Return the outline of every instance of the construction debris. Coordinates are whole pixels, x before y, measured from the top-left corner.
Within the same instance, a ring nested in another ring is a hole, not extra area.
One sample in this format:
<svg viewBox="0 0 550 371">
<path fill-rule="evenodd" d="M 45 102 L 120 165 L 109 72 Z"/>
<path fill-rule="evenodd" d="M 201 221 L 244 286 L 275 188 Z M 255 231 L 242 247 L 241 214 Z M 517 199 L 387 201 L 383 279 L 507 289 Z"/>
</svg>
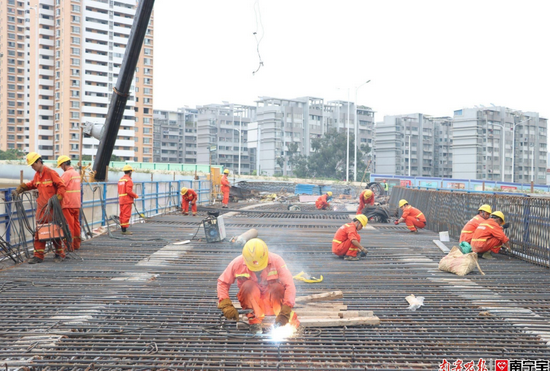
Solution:
<svg viewBox="0 0 550 371">
<path fill-rule="evenodd" d="M 424 303 L 424 297 L 415 297 L 415 295 L 413 293 L 405 298 L 408 303 L 410 304 L 408 308 L 406 308 L 412 311 L 416 311 L 416 309 L 420 308 Z"/>
</svg>

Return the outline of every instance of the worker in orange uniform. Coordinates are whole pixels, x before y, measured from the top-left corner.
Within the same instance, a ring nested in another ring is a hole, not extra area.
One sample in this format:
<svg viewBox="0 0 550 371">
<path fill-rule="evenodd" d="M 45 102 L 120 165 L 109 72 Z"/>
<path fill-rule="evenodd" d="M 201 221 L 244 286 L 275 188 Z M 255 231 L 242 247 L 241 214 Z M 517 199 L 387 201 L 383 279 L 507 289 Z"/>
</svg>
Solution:
<svg viewBox="0 0 550 371">
<path fill-rule="evenodd" d="M 327 193 L 319 197 L 316 201 L 315 205 L 317 209 L 322 210 L 326 210 L 330 208 L 330 201 L 332 200 L 332 196 L 333 192 L 329 191 Z"/>
<path fill-rule="evenodd" d="M 261 323 L 266 315 L 276 315 L 276 325 L 283 326 L 289 323 L 297 328 L 299 324 L 296 313 L 292 309 L 295 303 L 296 290 L 292 276 L 285 262 L 279 255 L 268 252 L 268 248 L 263 240 L 255 238 L 248 241 L 243 247 L 242 255 L 232 261 L 218 279 L 217 288 L 217 293 L 219 301 L 218 308 L 221 309 L 226 318 L 238 321 L 239 315 L 229 296 L 229 289 L 236 280 L 239 290 L 237 297 L 243 309 L 252 309 L 252 313 L 247 314 L 250 326 L 250 332 L 255 335 L 262 334 Z"/>
<path fill-rule="evenodd" d="M 17 195 L 26 191 L 36 189 L 38 190 L 37 207 L 35 218 L 37 225 L 45 224 L 52 221 L 52 217 L 51 213 L 46 213 L 48 201 L 51 197 L 56 196 L 61 203 L 66 193 L 66 188 L 63 181 L 57 172 L 44 165 L 41 156 L 35 152 L 30 152 L 26 157 L 27 163 L 36 172 L 32 181 L 27 183 L 21 183 L 14 192 Z M 39 241 L 38 230 L 36 231 L 34 241 L 34 257 L 27 263 L 31 264 L 42 263 L 44 259 L 46 241 Z M 65 254 L 63 246 L 59 240 L 53 240 L 55 251 L 54 262 L 62 262 L 65 258 Z"/>
<path fill-rule="evenodd" d="M 188 215 L 189 205 L 190 203 L 191 205 L 192 215 L 196 216 L 197 211 L 197 207 L 196 203 L 198 199 L 197 193 L 193 190 L 185 187 L 182 187 L 180 192 L 182 196 L 182 210 L 184 215 Z"/>
<path fill-rule="evenodd" d="M 366 189 L 360 194 L 359 199 L 359 206 L 356 214 L 362 214 L 363 210 L 367 204 L 368 205 L 373 206 L 375 201 L 374 193 L 370 189 Z"/>
<path fill-rule="evenodd" d="M 394 225 L 404 222 L 412 233 L 418 233 L 418 228 L 422 229 L 426 227 L 426 219 L 423 213 L 419 209 L 415 208 L 408 204 L 408 201 L 403 199 L 399 201 L 399 206 L 403 212 L 401 218 L 395 221 Z"/>
<path fill-rule="evenodd" d="M 221 191 L 223 195 L 222 204 L 223 204 L 222 208 L 228 208 L 229 197 L 230 189 L 230 183 L 228 179 L 229 171 L 228 169 L 224 169 L 223 175 L 221 179 Z"/>
<path fill-rule="evenodd" d="M 507 250 L 511 249 L 508 243 L 509 239 L 505 234 L 502 225 L 504 224 L 505 220 L 504 214 L 500 211 L 496 211 L 492 213 L 490 218 L 485 221 L 481 222 L 473 234 L 471 242 L 472 251 L 482 255 L 481 257 L 485 259 L 494 259 L 491 254 L 491 251 L 498 253 L 503 245 Z"/>
<path fill-rule="evenodd" d="M 332 240 L 332 252 L 336 255 L 344 258 L 344 260 L 355 261 L 359 260 L 358 252 L 361 252 L 361 256 L 366 256 L 367 250 L 360 244 L 361 238 L 358 232 L 367 225 L 368 219 L 365 215 L 361 214 L 355 217 L 351 223 L 346 223 L 338 229 Z"/>
<path fill-rule="evenodd" d="M 66 187 L 66 193 L 62 203 L 62 210 L 72 235 L 72 245 L 69 250 L 73 251 L 79 249 L 81 244 L 80 207 L 81 209 L 81 176 L 71 165 L 71 161 L 69 157 L 64 155 L 58 157 L 57 162 L 57 167 L 62 169 L 64 172 L 61 177 Z"/>
<path fill-rule="evenodd" d="M 131 178 L 133 169 L 130 165 L 126 165 L 122 168 L 125 174 L 118 182 L 118 190 L 120 210 L 120 223 L 123 236 L 124 235 L 132 235 L 133 233 L 127 230 L 131 216 L 132 210 L 132 206 L 136 198 L 137 200 L 139 196 L 133 192 L 133 182 Z"/>
<path fill-rule="evenodd" d="M 478 210 L 478 214 L 471 219 L 464 227 L 461 232 L 459 243 L 466 242 L 470 244 L 473 237 L 473 234 L 477 228 L 480 224 L 482 222 L 488 219 L 492 213 L 492 209 L 490 205 L 484 203 Z"/>
</svg>

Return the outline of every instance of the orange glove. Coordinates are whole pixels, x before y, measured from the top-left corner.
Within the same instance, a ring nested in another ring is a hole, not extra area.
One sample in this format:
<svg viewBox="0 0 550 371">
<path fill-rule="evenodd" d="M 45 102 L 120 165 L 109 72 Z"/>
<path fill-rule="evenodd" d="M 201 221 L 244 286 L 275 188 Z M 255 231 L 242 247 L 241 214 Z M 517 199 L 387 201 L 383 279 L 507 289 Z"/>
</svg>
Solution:
<svg viewBox="0 0 550 371">
<path fill-rule="evenodd" d="M 17 194 L 20 194 L 27 190 L 28 190 L 28 188 L 25 183 L 21 183 L 16 189 Z"/>
<path fill-rule="evenodd" d="M 56 195 L 58 200 L 60 201 L 58 202 L 61 202 L 63 198 L 63 196 L 59 194 Z"/>
<path fill-rule="evenodd" d="M 284 326 L 285 325 L 289 322 L 292 310 L 293 309 L 289 306 L 283 303 L 280 313 L 277 315 L 275 323 L 280 326 Z"/>
<path fill-rule="evenodd" d="M 218 308 L 221 309 L 224 315 L 227 319 L 238 321 L 239 320 L 239 316 L 238 312 L 234 306 L 229 298 L 225 299 L 224 299 L 218 304 Z"/>
</svg>

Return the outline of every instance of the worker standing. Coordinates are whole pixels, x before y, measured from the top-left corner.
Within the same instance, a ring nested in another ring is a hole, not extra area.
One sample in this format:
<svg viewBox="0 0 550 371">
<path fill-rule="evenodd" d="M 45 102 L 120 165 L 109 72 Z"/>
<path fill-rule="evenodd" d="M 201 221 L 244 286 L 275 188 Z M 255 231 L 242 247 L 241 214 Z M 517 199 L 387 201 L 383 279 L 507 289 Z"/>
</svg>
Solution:
<svg viewBox="0 0 550 371">
<path fill-rule="evenodd" d="M 361 214 L 355 217 L 351 223 L 346 223 L 338 229 L 332 240 L 332 252 L 336 255 L 344 258 L 344 260 L 355 261 L 359 260 L 358 253 L 360 251 L 362 256 L 366 256 L 367 250 L 360 243 L 361 237 L 357 232 L 367 225 L 368 219 L 365 215 Z"/>
<path fill-rule="evenodd" d="M 74 251 L 79 249 L 81 244 L 81 230 L 80 219 L 81 197 L 81 176 L 71 165 L 71 161 L 69 157 L 64 155 L 58 157 L 57 162 L 57 167 L 62 169 L 64 172 L 61 177 L 66 187 L 66 193 L 62 203 L 62 210 L 72 235 L 72 246 L 70 250 Z"/>
<path fill-rule="evenodd" d="M 474 233 L 477 228 L 480 224 L 482 222 L 488 219 L 492 213 L 492 209 L 490 205 L 484 203 L 478 210 L 478 214 L 471 219 L 463 228 L 460 236 L 459 243 L 466 242 L 470 244 Z"/>
<path fill-rule="evenodd" d="M 234 259 L 220 276 L 217 282 L 218 308 L 221 309 L 226 318 L 238 321 L 239 315 L 232 302 L 229 295 L 229 289 L 236 279 L 239 290 L 237 297 L 243 309 L 252 309 L 252 313 L 247 314 L 250 326 L 250 332 L 257 335 L 262 333 L 261 323 L 266 315 L 276 315 L 276 324 L 282 326 L 288 323 L 296 327 L 300 324 L 296 314 L 292 309 L 295 303 L 296 290 L 292 276 L 284 260 L 279 255 L 268 252 L 268 248 L 264 241 L 254 237 L 244 245 L 241 256 Z"/>
<path fill-rule="evenodd" d="M 66 193 L 65 184 L 57 172 L 44 165 L 41 156 L 35 152 L 30 152 L 26 157 L 27 163 L 36 172 L 32 181 L 27 183 L 21 183 L 13 193 L 19 194 L 29 190 L 37 189 L 38 193 L 36 215 L 35 217 L 37 226 L 51 222 L 52 218 L 51 212 L 46 213 L 48 201 L 51 197 L 56 196 L 61 203 Z M 31 264 L 42 263 L 44 259 L 46 241 L 39 241 L 38 227 L 34 237 L 34 257 L 27 263 Z M 53 240 L 55 251 L 54 262 L 62 262 L 65 258 L 65 254 L 63 246 L 59 240 Z"/>
<path fill-rule="evenodd" d="M 131 216 L 132 210 L 132 206 L 134 202 L 139 196 L 133 192 L 133 186 L 132 175 L 133 169 L 130 165 L 126 165 L 122 168 L 125 174 L 118 182 L 118 190 L 120 210 L 120 223 L 123 236 L 124 235 L 132 235 L 133 233 L 127 230 Z"/>
<path fill-rule="evenodd" d="M 362 192 L 361 193 L 359 197 L 359 206 L 356 214 L 362 214 L 363 210 L 367 204 L 368 205 L 373 206 L 375 201 L 375 199 L 373 191 L 369 189 L 367 189 Z"/>
<path fill-rule="evenodd" d="M 188 215 L 189 205 L 190 203 L 191 205 L 192 215 L 196 216 L 197 211 L 197 207 L 196 203 L 198 198 L 197 193 L 192 189 L 184 187 L 182 187 L 180 192 L 182 196 L 182 211 L 184 215 Z"/>
<path fill-rule="evenodd" d="M 332 196 L 333 192 L 329 191 L 327 193 L 319 197 L 316 201 L 315 205 L 318 210 L 326 210 L 330 208 L 330 201 L 332 200 Z"/>
<path fill-rule="evenodd" d="M 383 182 L 383 186 L 386 193 L 386 196 L 389 192 L 389 185 L 388 185 L 386 180 L 384 178 Z"/>
<path fill-rule="evenodd" d="M 422 229 L 426 227 L 426 219 L 423 213 L 419 209 L 415 208 L 408 204 L 408 201 L 403 199 L 399 201 L 399 206 L 403 212 L 401 218 L 395 221 L 394 225 L 404 222 L 412 233 L 418 233 L 418 228 Z"/>
<path fill-rule="evenodd" d="M 222 208 L 228 208 L 229 197 L 230 189 L 230 183 L 228 179 L 229 171 L 228 169 L 224 169 L 223 175 L 221 179 L 221 191 L 223 195 L 223 197 L 222 204 L 223 204 Z"/>
<path fill-rule="evenodd" d="M 491 254 L 491 251 L 498 253 L 503 245 L 507 250 L 511 249 L 508 243 L 509 240 L 507 236 L 506 236 L 502 227 L 505 221 L 504 214 L 500 211 L 496 211 L 492 213 L 490 218 L 480 223 L 479 225 L 473 234 L 471 242 L 472 251 L 482 255 L 481 257 L 485 259 L 494 259 Z"/>
</svg>

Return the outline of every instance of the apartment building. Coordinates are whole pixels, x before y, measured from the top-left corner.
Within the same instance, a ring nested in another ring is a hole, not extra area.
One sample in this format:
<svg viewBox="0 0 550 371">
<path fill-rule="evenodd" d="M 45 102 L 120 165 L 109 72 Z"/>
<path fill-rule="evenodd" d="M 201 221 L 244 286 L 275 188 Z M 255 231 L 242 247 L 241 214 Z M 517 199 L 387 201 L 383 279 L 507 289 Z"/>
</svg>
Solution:
<svg viewBox="0 0 550 371">
<path fill-rule="evenodd" d="M 176 111 L 155 110 L 153 116 L 154 124 L 153 162 L 169 163 L 192 164 L 196 163 L 197 155 L 197 124 L 198 110 L 189 108 L 180 108 Z"/>
<path fill-rule="evenodd" d="M 197 107 L 197 140 L 196 145 L 197 163 L 221 165 L 237 174 L 250 174 L 253 170 L 248 144 L 248 131 L 250 123 L 254 121 L 256 116 L 256 107 L 237 104 L 223 103 L 225 104 L 211 104 Z"/>
<path fill-rule="evenodd" d="M 116 83 L 136 9 L 136 0 L 24 0 L 0 0 L 0 54 L 7 56 L 0 58 L 0 99 L 0 124 L 0 149 L 16 148 L 26 152 L 37 151 L 46 159 L 54 159 L 63 153 L 76 158 L 80 151 L 80 126 L 82 122 L 104 123 L 113 89 Z M 138 161 L 149 162 L 153 160 L 153 20 L 152 16 L 137 66 L 132 87 L 113 154 L 127 161 Z M 83 155 L 95 155 L 98 145 L 97 139 L 85 138 L 83 142 Z"/>
<path fill-rule="evenodd" d="M 532 181 L 536 184 L 545 184 L 546 180 L 547 158 L 547 133 L 548 123 L 546 118 L 541 118 L 537 112 L 524 112 L 504 107 L 477 107 L 458 110 L 454 112 L 453 123 L 453 178 L 470 178 L 512 182 L 528 182 Z"/>
</svg>

